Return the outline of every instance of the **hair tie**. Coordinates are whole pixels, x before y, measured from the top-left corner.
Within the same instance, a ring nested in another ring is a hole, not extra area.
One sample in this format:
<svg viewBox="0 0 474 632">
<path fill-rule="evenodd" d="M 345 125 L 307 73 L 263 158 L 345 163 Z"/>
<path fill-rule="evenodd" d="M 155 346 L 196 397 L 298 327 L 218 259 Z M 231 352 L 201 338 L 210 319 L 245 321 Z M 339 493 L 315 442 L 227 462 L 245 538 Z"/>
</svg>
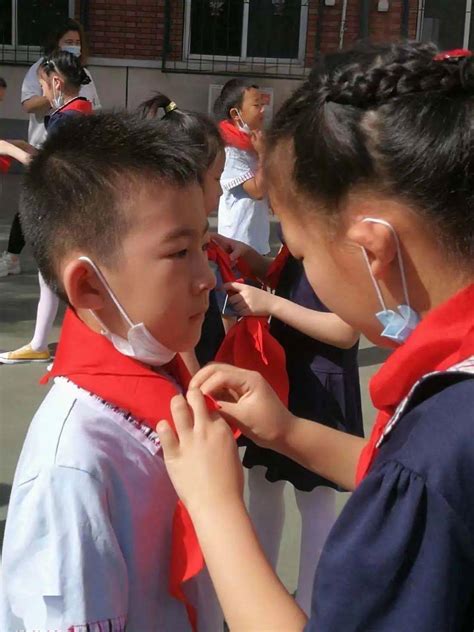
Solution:
<svg viewBox="0 0 474 632">
<path fill-rule="evenodd" d="M 167 114 L 177 109 L 177 105 L 175 102 L 171 101 L 164 109 Z"/>
<path fill-rule="evenodd" d="M 451 61 L 455 62 L 461 59 L 471 57 L 473 54 L 471 50 L 465 49 L 452 49 L 454 50 L 444 51 L 439 53 L 432 59 L 435 61 Z"/>
</svg>

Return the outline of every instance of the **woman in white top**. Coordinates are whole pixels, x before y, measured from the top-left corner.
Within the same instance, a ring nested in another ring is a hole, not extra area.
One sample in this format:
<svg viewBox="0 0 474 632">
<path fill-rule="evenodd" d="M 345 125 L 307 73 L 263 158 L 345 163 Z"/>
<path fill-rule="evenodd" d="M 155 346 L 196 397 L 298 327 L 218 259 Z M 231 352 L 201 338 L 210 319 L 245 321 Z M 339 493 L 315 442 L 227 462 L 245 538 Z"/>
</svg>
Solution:
<svg viewBox="0 0 474 632">
<path fill-rule="evenodd" d="M 45 57 L 42 57 L 30 67 L 26 74 L 22 84 L 21 97 L 22 106 L 29 115 L 28 143 L 37 148 L 41 146 L 46 137 L 44 118 L 51 108 L 48 99 L 43 96 L 42 90 L 38 77 L 38 68 Z M 51 34 L 44 51 L 46 56 L 50 55 L 52 51 L 59 48 L 70 52 L 80 57 L 80 61 L 83 66 L 87 63 L 87 46 L 83 29 L 81 23 L 68 18 L 57 30 Z M 25 244 L 18 214 L 16 214 L 11 226 L 7 250 L 0 258 L 0 277 L 21 273 L 19 256 Z M 88 99 L 92 104 L 93 110 L 100 109 L 101 106 L 95 85 L 90 73 L 86 68 L 86 72 L 91 80 L 89 84 L 82 86 L 79 95 Z"/>
</svg>

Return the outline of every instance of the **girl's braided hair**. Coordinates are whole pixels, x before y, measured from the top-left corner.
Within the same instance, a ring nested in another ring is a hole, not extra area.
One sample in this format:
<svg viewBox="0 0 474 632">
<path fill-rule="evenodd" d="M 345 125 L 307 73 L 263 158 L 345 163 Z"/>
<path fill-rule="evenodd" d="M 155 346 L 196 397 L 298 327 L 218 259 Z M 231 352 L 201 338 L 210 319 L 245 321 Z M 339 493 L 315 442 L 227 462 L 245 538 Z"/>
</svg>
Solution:
<svg viewBox="0 0 474 632">
<path fill-rule="evenodd" d="M 332 55 L 319 61 L 306 83 L 290 97 L 277 114 L 268 138 L 269 174 L 271 179 L 272 153 L 281 140 L 292 140 L 294 151 L 293 180 L 298 190 L 318 201 L 331 213 L 335 213 L 353 187 L 369 187 L 406 200 L 434 228 L 449 254 L 472 265 L 474 260 L 474 179 L 473 142 L 474 108 L 474 57 L 469 56 L 436 59 L 438 51 L 433 44 L 406 43 L 375 46 L 362 45 L 349 52 Z"/>
</svg>

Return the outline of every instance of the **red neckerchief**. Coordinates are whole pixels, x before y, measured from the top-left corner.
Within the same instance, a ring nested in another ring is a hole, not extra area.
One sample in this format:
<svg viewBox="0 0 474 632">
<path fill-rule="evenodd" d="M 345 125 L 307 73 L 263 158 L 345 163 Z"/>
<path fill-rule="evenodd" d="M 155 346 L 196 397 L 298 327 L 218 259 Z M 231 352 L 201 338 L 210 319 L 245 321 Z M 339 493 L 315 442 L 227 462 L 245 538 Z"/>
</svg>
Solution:
<svg viewBox="0 0 474 632">
<path fill-rule="evenodd" d="M 62 376 L 108 403 L 131 414 L 135 419 L 154 429 L 160 420 L 165 419 L 172 423 L 170 408 L 171 399 L 179 392 L 167 376 L 137 361 L 118 352 L 106 337 L 94 332 L 82 322 L 72 310 L 68 309 L 65 316 L 52 370 L 41 381 L 44 385 L 53 377 Z M 199 573 L 204 568 L 204 561 L 191 519 L 183 504 L 179 500 L 173 518 L 171 563 L 170 572 L 170 593 L 185 604 L 192 627 L 196 630 L 197 615 L 192 605 L 188 602 L 183 590 L 182 584 Z M 167 372 L 186 390 L 191 376 L 178 354 L 166 367 Z M 206 398 L 209 410 L 217 410 L 217 404 L 210 398 Z"/>
<path fill-rule="evenodd" d="M 4 156 L 0 156 L 0 173 L 4 173 L 4 174 L 8 172 L 11 165 L 12 160 L 10 157 Z"/>
<path fill-rule="evenodd" d="M 366 476 L 378 452 L 376 446 L 386 427 L 399 405 L 409 393 L 412 387 L 425 375 L 432 372 L 445 370 L 474 355 L 474 285 L 473 283 L 428 314 L 404 344 L 394 352 L 371 381 L 370 388 L 372 402 L 379 412 L 368 443 L 361 453 L 357 469 L 356 485 Z"/>
<path fill-rule="evenodd" d="M 250 136 L 246 133 L 238 129 L 232 122 L 226 120 L 219 123 L 219 128 L 221 136 L 226 145 L 234 147 L 238 149 L 253 152 L 255 152 Z"/>
<path fill-rule="evenodd" d="M 286 369 L 286 361 L 284 349 L 270 333 L 267 317 L 247 316 L 238 320 L 227 333 L 215 357 L 215 361 L 227 363 L 240 368 L 257 371 L 267 380 L 284 404 L 288 405 L 289 385 Z M 216 262 L 225 283 L 243 281 L 235 276 L 229 256 L 222 248 L 212 241 L 208 250 L 209 259 Z"/>
<path fill-rule="evenodd" d="M 281 248 L 278 254 L 271 264 L 267 272 L 265 283 L 267 286 L 274 290 L 277 288 L 282 271 L 291 255 L 288 248 L 285 243 Z"/>
<path fill-rule="evenodd" d="M 88 114 L 92 113 L 93 109 L 92 104 L 89 100 L 84 97 L 78 96 L 56 109 L 51 115 L 51 116 L 60 112 L 72 111 L 76 111 L 84 114 Z"/>
</svg>

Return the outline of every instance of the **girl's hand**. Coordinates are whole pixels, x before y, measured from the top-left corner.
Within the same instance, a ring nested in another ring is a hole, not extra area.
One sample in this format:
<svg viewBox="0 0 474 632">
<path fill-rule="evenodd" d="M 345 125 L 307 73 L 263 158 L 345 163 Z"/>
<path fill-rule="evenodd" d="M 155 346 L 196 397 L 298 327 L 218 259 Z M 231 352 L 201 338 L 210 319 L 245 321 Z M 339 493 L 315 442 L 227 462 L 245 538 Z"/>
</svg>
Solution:
<svg viewBox="0 0 474 632">
<path fill-rule="evenodd" d="M 199 388 L 203 393 L 211 395 L 217 400 L 221 407 L 220 412 L 235 423 L 245 435 L 261 446 L 276 449 L 280 445 L 285 444 L 295 422 L 294 416 L 287 410 L 271 387 L 259 373 L 241 369 L 229 365 L 214 363 L 203 368 L 193 377 L 190 384 L 190 388 Z"/>
<path fill-rule="evenodd" d="M 272 314 L 272 308 L 277 298 L 271 293 L 264 290 L 240 283 L 235 282 L 224 285 L 224 289 L 235 293 L 229 295 L 229 301 L 240 316 L 268 316 Z"/>
<path fill-rule="evenodd" d="M 243 472 L 233 434 L 225 420 L 218 414 L 209 412 L 202 394 L 197 388 L 189 388 L 186 399 L 181 395 L 174 397 L 171 403 L 171 410 L 176 429 L 176 433 L 167 421 L 161 421 L 156 428 L 163 450 L 167 471 L 178 494 L 190 512 L 197 511 L 210 502 L 218 506 L 229 501 L 241 500 L 243 496 Z"/>
<path fill-rule="evenodd" d="M 244 256 L 248 251 L 250 249 L 248 245 L 242 242 L 217 234 L 213 234 L 211 238 L 214 242 L 218 244 L 224 251 L 228 253 L 232 262 L 236 262 L 239 258 Z"/>
</svg>

